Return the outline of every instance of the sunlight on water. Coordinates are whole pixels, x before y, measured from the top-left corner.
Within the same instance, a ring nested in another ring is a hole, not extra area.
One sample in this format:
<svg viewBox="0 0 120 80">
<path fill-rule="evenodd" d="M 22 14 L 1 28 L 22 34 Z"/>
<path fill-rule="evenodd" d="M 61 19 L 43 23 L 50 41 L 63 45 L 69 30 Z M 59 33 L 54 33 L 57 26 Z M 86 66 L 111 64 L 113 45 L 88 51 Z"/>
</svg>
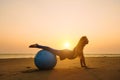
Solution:
<svg viewBox="0 0 120 80">
<path fill-rule="evenodd" d="M 0 53 L 0 59 L 14 58 L 34 58 L 35 56 L 35 54 L 20 54 L 16 53 L 12 54 L 6 54 L 2 53 L 1 55 Z M 85 54 L 85 57 L 120 57 L 120 54 Z"/>
<path fill-rule="evenodd" d="M 0 59 L 11 58 L 34 58 L 35 54 L 0 54 Z"/>
</svg>

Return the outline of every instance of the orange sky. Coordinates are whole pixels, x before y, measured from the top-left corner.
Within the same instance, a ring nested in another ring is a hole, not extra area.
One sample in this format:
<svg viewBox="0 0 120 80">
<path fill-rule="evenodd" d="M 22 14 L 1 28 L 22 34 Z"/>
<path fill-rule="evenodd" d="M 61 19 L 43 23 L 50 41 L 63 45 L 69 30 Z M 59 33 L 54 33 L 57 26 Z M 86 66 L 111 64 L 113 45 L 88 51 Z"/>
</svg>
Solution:
<svg viewBox="0 0 120 80">
<path fill-rule="evenodd" d="M 1 36 L 0 43 L 0 53 L 7 52 L 17 52 L 21 53 L 22 52 L 29 53 L 34 53 L 39 50 L 37 49 L 29 49 L 28 47 L 30 44 L 37 43 L 44 45 L 45 45 L 58 49 L 64 49 L 64 44 L 66 41 L 70 43 L 70 48 L 73 49 L 73 48 L 77 43 L 81 36 L 86 35 L 88 38 L 90 42 L 89 43 L 85 48 L 85 52 L 88 53 L 120 53 L 120 35 L 119 37 L 120 31 L 120 1 L 118 0 L 0 0 L 0 38 Z"/>
</svg>

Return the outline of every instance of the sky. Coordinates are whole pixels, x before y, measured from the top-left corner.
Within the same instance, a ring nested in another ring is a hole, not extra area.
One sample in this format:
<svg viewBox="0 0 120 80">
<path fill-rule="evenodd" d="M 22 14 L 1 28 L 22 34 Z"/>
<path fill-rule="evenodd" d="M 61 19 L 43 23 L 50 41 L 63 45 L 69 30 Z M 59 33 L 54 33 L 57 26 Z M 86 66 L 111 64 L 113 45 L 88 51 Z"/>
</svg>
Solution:
<svg viewBox="0 0 120 80">
<path fill-rule="evenodd" d="M 35 53 L 40 50 L 38 49 L 31 49 L 27 47 L 31 44 L 32 44 L 36 43 L 47 46 L 57 49 L 65 49 L 65 43 L 69 43 L 70 47 L 71 48 L 68 48 L 72 50 L 82 36 L 87 36 L 89 40 L 89 44 L 85 46 L 84 52 L 87 53 L 96 53 L 96 54 L 100 53 L 104 54 L 109 53 L 114 53 L 112 54 L 119 53 L 120 55 L 120 0 L 0 0 L 0 53 Z"/>
</svg>

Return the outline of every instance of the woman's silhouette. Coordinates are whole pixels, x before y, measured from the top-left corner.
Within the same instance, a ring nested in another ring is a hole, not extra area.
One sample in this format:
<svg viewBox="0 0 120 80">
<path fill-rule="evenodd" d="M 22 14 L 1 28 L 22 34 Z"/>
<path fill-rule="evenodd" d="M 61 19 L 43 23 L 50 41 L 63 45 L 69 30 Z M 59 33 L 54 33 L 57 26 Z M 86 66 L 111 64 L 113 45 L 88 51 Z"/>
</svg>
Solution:
<svg viewBox="0 0 120 80">
<path fill-rule="evenodd" d="M 59 56 L 60 58 L 60 60 L 64 60 L 66 58 L 71 59 L 75 59 L 78 55 L 80 59 L 81 68 L 82 67 L 86 67 L 85 58 L 83 54 L 83 50 L 86 44 L 88 44 L 89 41 L 88 40 L 86 36 L 82 36 L 79 41 L 78 43 L 73 50 L 64 49 L 62 50 L 57 50 L 50 47 L 44 46 L 38 44 L 34 44 L 29 46 L 31 48 L 40 48 L 48 51 L 54 54 Z"/>
</svg>

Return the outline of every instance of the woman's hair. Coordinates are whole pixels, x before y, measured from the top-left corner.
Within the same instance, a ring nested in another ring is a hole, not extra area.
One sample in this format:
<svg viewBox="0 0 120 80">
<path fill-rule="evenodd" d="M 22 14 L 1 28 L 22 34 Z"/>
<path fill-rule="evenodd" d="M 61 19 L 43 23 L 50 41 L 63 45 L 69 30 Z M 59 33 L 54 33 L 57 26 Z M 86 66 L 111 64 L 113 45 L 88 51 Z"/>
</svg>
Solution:
<svg viewBox="0 0 120 80">
<path fill-rule="evenodd" d="M 88 44 L 89 41 L 88 40 L 86 36 L 82 36 L 79 41 L 77 45 L 78 46 L 84 45 L 83 46 L 87 44 Z"/>
</svg>

